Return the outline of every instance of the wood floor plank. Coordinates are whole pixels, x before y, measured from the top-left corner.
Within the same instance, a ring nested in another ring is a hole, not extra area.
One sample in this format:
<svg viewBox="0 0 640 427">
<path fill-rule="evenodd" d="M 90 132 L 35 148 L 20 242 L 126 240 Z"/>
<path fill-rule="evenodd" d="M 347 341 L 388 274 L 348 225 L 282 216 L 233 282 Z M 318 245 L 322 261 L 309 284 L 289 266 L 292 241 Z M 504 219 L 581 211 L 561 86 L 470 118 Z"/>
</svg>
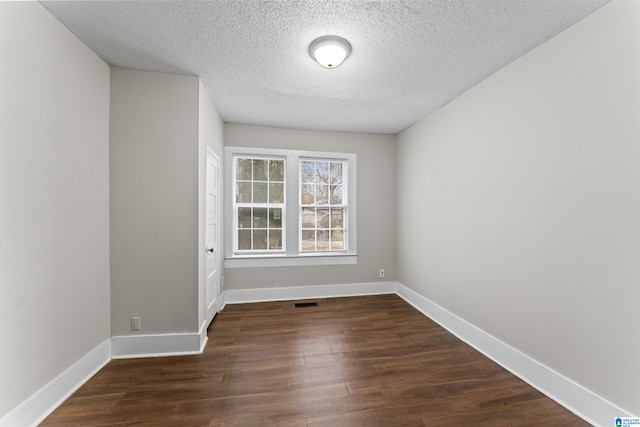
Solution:
<svg viewBox="0 0 640 427">
<path fill-rule="evenodd" d="M 315 307 L 295 308 L 291 301 L 230 305 L 217 315 L 208 331 L 209 341 L 202 355 L 112 361 L 77 391 L 43 422 L 42 426 L 128 426 L 132 425 L 173 426 L 382 427 L 414 427 L 464 425 L 483 426 L 530 426 L 549 425 L 584 426 L 588 424 L 459 340 L 395 295 L 370 296 L 313 300 Z"/>
</svg>

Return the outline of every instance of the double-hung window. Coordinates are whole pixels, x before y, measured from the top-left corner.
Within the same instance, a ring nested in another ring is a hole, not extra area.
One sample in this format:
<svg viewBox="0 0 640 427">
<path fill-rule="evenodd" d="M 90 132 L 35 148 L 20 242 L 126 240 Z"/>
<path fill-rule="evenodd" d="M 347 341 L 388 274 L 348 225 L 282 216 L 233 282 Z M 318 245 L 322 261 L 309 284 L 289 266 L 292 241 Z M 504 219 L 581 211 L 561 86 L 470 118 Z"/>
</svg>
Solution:
<svg viewBox="0 0 640 427">
<path fill-rule="evenodd" d="M 283 224 L 285 209 L 285 194 L 284 159 L 252 156 L 237 156 L 233 164 L 235 178 L 235 199 L 234 214 L 236 231 L 234 235 L 234 249 L 237 254 L 280 253 L 285 249 L 284 242 Z"/>
<path fill-rule="evenodd" d="M 237 147 L 225 147 L 225 210 L 226 216 L 225 267 L 342 264 L 356 264 L 356 210 L 355 197 L 356 159 L 355 154 Z"/>
<path fill-rule="evenodd" d="M 301 214 L 300 243 L 299 247 L 301 252 L 339 252 L 345 250 L 345 213 L 347 209 L 346 196 L 343 185 L 344 175 L 348 167 L 347 162 L 343 160 L 331 160 L 304 158 L 300 160 L 300 210 Z"/>
</svg>

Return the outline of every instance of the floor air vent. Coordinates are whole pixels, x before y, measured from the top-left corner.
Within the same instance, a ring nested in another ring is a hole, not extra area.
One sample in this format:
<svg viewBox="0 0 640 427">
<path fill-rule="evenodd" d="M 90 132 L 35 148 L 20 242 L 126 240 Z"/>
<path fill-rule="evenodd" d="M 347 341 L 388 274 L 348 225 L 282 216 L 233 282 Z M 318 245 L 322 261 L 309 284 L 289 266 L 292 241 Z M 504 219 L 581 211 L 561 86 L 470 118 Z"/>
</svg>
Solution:
<svg viewBox="0 0 640 427">
<path fill-rule="evenodd" d="M 296 303 L 294 304 L 295 308 L 311 307 L 315 307 L 318 306 L 317 302 L 305 302 L 301 303 Z"/>
</svg>

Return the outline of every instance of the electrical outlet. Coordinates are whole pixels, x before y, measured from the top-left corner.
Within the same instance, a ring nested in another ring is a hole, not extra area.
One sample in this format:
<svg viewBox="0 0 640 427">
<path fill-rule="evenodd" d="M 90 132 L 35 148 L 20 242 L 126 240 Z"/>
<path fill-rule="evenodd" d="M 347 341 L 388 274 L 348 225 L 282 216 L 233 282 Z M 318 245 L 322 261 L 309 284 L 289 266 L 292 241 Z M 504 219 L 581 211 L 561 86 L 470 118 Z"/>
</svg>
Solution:
<svg viewBox="0 0 640 427">
<path fill-rule="evenodd" d="M 379 276 L 380 278 L 384 278 L 385 276 L 385 271 L 384 269 L 380 269 L 379 272 Z"/>
<path fill-rule="evenodd" d="M 140 330 L 141 326 L 141 318 L 139 317 L 132 317 L 131 320 L 131 330 L 133 331 Z"/>
</svg>

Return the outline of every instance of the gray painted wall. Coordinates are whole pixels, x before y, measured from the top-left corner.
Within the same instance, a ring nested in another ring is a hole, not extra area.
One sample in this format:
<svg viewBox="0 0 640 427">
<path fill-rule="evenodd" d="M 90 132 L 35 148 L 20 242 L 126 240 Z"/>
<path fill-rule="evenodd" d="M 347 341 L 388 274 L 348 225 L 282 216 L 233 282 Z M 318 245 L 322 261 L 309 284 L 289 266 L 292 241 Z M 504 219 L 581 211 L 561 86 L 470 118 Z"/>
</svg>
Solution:
<svg viewBox="0 0 640 427">
<path fill-rule="evenodd" d="M 197 331 L 199 326 L 198 206 L 199 190 L 199 81 L 197 77 L 112 68 L 111 73 L 110 209 L 111 215 L 111 325 L 113 336 Z M 130 331 L 130 320 L 132 316 L 141 317 L 141 331 Z"/>
<path fill-rule="evenodd" d="M 109 312 L 109 157 L 109 67 L 36 2 L 0 2 L 0 349 L 0 418 L 110 337 Z"/>
<path fill-rule="evenodd" d="M 262 268 L 225 268 L 225 289 L 247 289 L 283 286 L 295 286 L 376 282 L 382 280 L 391 281 L 395 279 L 395 211 L 396 165 L 395 137 L 387 135 L 358 134 L 308 131 L 241 125 L 225 124 L 225 146 L 236 146 L 275 148 L 357 153 L 357 181 L 358 265 Z M 386 269 L 386 279 L 378 279 L 378 269 Z"/>
<path fill-rule="evenodd" d="M 477 86 L 398 136 L 398 281 L 544 364 L 634 414 L 640 414 L 640 331 L 637 314 L 640 297 L 640 128 L 640 2 L 620 0 L 612 2 Z"/>
</svg>

